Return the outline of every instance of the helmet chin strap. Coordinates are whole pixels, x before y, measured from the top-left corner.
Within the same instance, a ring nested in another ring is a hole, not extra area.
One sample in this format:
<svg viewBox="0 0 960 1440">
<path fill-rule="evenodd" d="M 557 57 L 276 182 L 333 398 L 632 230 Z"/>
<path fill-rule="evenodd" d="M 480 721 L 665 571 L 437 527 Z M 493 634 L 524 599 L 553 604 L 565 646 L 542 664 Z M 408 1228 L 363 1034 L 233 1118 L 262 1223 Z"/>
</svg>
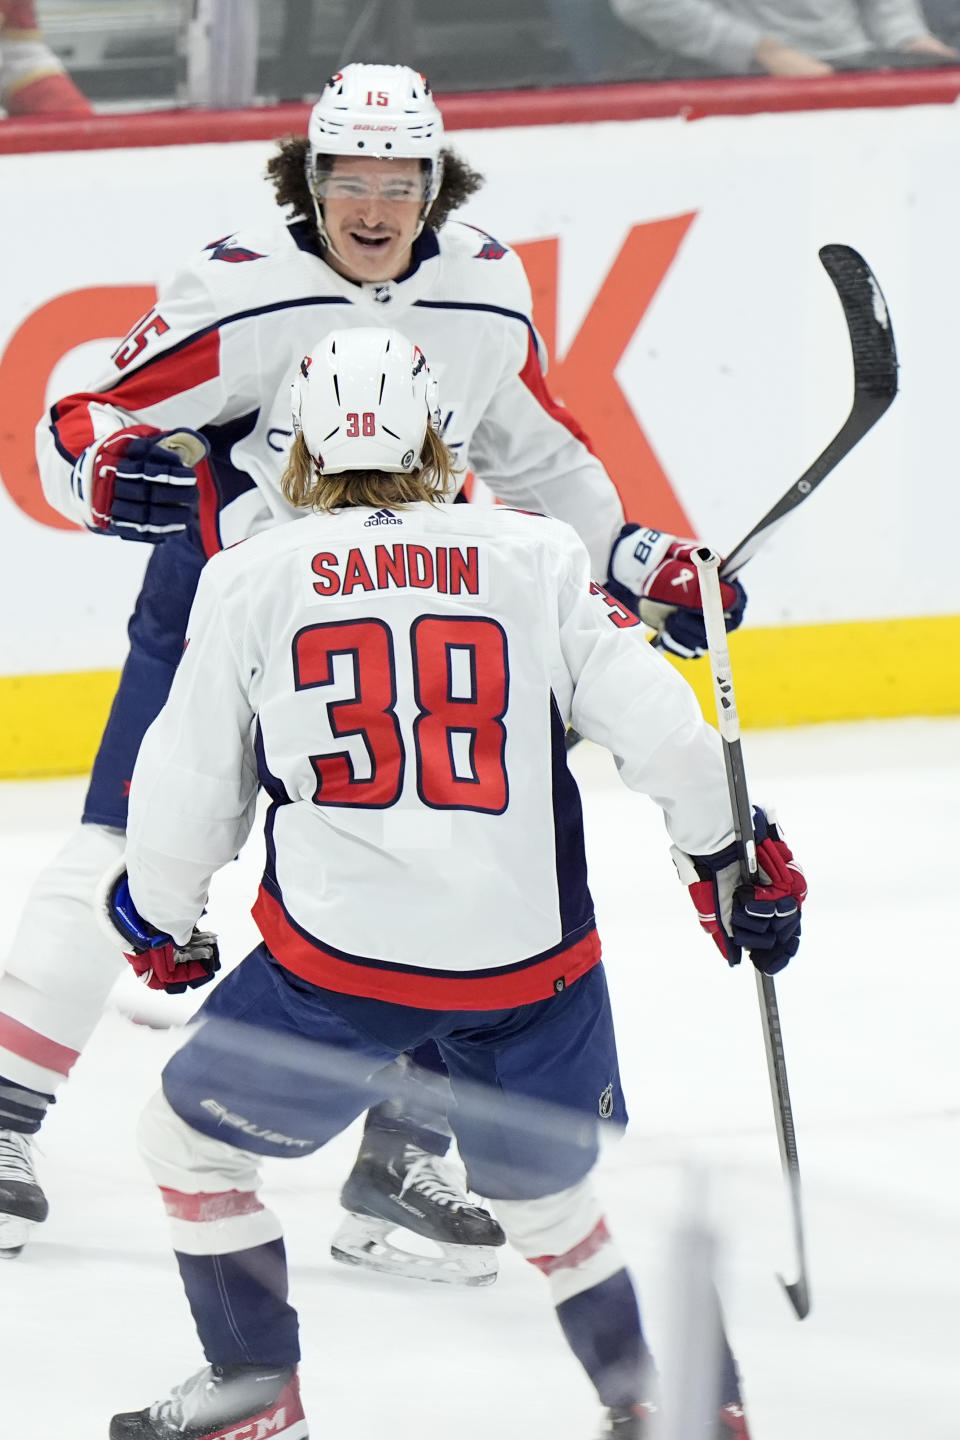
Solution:
<svg viewBox="0 0 960 1440">
<path fill-rule="evenodd" d="M 311 197 L 315 213 L 316 227 L 322 246 L 333 254 L 341 263 L 349 268 L 349 262 L 335 247 L 326 229 L 322 206 L 311 191 Z"/>
</svg>

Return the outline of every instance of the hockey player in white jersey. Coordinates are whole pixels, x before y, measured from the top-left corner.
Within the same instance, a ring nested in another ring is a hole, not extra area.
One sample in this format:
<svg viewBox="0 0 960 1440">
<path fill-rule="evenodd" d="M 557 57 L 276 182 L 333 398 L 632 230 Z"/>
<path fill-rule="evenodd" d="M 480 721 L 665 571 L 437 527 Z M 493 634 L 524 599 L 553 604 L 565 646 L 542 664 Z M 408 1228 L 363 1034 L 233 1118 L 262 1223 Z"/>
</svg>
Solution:
<svg viewBox="0 0 960 1440">
<path fill-rule="evenodd" d="M 91 1033 L 118 971 L 87 910 L 91 884 L 122 846 L 128 784 L 141 737 L 164 701 L 181 652 L 184 628 L 200 570 L 209 554 L 294 515 L 278 486 L 291 438 L 287 398 L 290 372 L 319 331 L 389 320 L 431 354 L 444 387 L 443 435 L 449 448 L 509 504 L 557 515 L 572 524 L 588 548 L 594 574 L 660 629 L 662 642 L 678 654 L 695 654 L 704 641 L 696 588 L 674 584 L 685 573 L 683 541 L 628 525 L 615 489 L 573 419 L 548 393 L 524 270 L 513 251 L 476 229 L 447 217 L 481 182 L 443 142 L 442 118 L 422 77 L 404 68 L 354 65 L 331 79 L 312 114 L 308 136 L 284 140 L 270 164 L 279 202 L 293 213 L 265 228 L 219 238 L 177 272 L 113 355 L 108 371 L 82 392 L 59 399 L 38 426 L 38 458 L 46 495 L 61 512 L 98 534 L 155 543 L 130 628 L 130 651 L 94 769 L 80 828 L 39 879 L 27 902 L 0 985 L 0 1253 L 15 1253 L 47 1205 L 32 1169 L 30 1139 Z M 379 1244 L 386 1223 L 404 1218 L 438 1240 L 496 1242 L 500 1232 L 436 1167 L 446 1141 L 435 1098 L 422 1092 L 419 1121 L 387 1104 L 377 1110 L 343 1198 L 365 1221 L 337 1243 L 346 1258 L 418 1269 Z M 494 1262 L 479 1267 L 463 1253 L 460 1278 L 490 1279 Z M 743 615 L 742 590 L 728 586 L 725 595 L 731 626 Z M 458 1275 L 455 1259 L 437 1273 Z"/>
<path fill-rule="evenodd" d="M 626 1119 L 597 930 L 587 880 L 579 795 L 565 759 L 566 726 L 612 748 L 627 786 L 656 797 L 702 921 L 732 964 L 746 944 L 759 967 L 777 971 L 798 948 L 803 877 L 777 830 L 758 810 L 760 882 L 740 888 L 721 744 L 684 680 L 644 641 L 636 617 L 592 581 L 589 554 L 568 525 L 504 508 L 444 505 L 453 459 L 440 438 L 433 383 L 422 351 L 393 329 L 352 329 L 330 333 L 303 359 L 293 392 L 297 438 L 283 485 L 288 502 L 312 513 L 214 557 L 202 574 L 171 696 L 142 743 L 132 781 L 126 858 L 102 886 L 103 915 L 136 968 L 159 985 L 210 978 L 216 942 L 198 929 L 211 878 L 246 842 L 260 785 L 269 792 L 265 870 L 253 913 L 264 943 L 217 985 L 141 1120 L 140 1145 L 169 1215 L 178 1264 L 209 1367 L 147 1409 L 114 1416 L 110 1440 L 201 1440 L 254 1431 L 299 1440 L 308 1434 L 297 1390 L 298 1322 L 289 1301 L 281 1225 L 257 1196 L 260 1158 L 313 1152 L 366 1108 L 398 1055 L 435 1040 L 452 1077 L 456 1136 L 472 1185 L 491 1199 L 510 1242 L 546 1275 L 562 1329 L 605 1406 L 604 1435 L 648 1438 L 656 1384 L 632 1285 L 590 1180 L 601 1125 Z M 735 1368 L 726 1351 L 711 1440 L 749 1437 Z M 543 1127 L 514 1117 L 561 1105 L 576 1122 Z"/>
</svg>

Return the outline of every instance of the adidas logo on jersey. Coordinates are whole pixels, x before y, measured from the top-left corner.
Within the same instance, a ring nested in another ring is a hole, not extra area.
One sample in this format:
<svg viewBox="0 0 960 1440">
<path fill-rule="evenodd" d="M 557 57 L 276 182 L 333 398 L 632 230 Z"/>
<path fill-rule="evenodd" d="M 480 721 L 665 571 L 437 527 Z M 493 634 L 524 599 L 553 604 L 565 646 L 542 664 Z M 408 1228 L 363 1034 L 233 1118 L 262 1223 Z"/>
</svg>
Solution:
<svg viewBox="0 0 960 1440">
<path fill-rule="evenodd" d="M 363 523 L 365 527 L 369 527 L 387 525 L 400 525 L 404 522 L 397 517 L 388 509 L 381 509 Z"/>
</svg>

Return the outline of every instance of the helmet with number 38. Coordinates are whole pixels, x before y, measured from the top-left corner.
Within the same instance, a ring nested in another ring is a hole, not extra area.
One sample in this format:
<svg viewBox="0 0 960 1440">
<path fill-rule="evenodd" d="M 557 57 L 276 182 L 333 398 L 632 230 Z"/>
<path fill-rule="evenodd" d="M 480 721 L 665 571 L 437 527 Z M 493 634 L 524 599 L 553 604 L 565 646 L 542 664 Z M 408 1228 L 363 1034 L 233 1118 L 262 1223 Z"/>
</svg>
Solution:
<svg viewBox="0 0 960 1440">
<path fill-rule="evenodd" d="M 319 474 L 361 470 L 411 474 L 421 469 L 421 457 L 428 421 L 438 433 L 440 424 L 436 382 L 419 347 L 393 329 L 368 327 L 330 332 L 302 359 L 291 389 L 294 433 L 301 435 Z"/>
</svg>

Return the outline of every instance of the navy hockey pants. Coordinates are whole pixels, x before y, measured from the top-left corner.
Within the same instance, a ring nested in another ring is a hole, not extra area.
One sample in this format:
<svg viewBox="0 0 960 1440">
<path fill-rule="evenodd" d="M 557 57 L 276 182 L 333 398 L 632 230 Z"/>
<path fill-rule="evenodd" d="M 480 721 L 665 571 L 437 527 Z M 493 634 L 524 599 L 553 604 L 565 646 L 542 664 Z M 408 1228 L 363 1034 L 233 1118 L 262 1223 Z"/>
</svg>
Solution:
<svg viewBox="0 0 960 1440">
<path fill-rule="evenodd" d="M 556 1193 L 581 1181 L 596 1161 L 600 1124 L 626 1124 L 611 1011 L 603 969 L 600 964 L 556 996 L 518 1008 L 487 1011 L 429 1011 L 322 990 L 284 970 L 261 945 L 217 986 L 197 1015 L 204 1022 L 165 1066 L 162 1086 L 168 1103 L 194 1130 L 259 1154 L 287 1157 L 317 1150 L 367 1108 L 396 1090 L 395 1058 L 427 1041 L 435 1041 L 449 1070 L 455 1103 L 449 1118 L 473 1189 L 490 1198 L 523 1200 Z"/>
</svg>

